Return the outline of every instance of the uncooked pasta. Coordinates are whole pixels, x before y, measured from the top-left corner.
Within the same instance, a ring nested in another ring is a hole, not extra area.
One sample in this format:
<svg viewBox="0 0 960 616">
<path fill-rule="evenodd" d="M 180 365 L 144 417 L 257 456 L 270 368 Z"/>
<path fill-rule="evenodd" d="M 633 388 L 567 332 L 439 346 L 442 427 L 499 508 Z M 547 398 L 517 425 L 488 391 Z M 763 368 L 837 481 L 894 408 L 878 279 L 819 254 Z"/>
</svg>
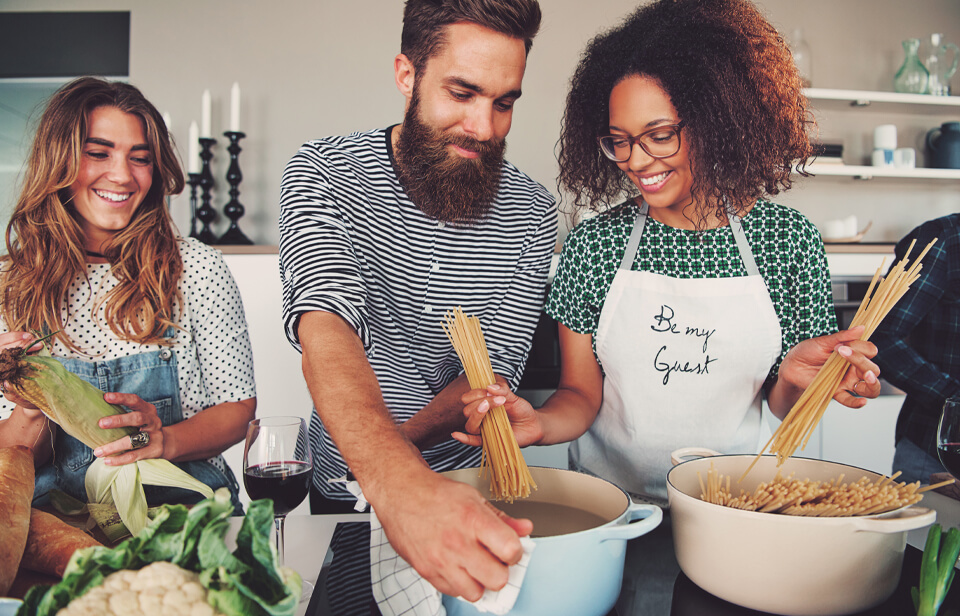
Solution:
<svg viewBox="0 0 960 616">
<path fill-rule="evenodd" d="M 719 474 L 711 464 L 705 485 L 699 472 L 701 499 L 711 503 L 743 510 L 801 516 L 834 517 L 880 514 L 920 502 L 923 492 L 953 483 L 953 479 L 922 488 L 919 482 L 908 484 L 894 481 L 901 473 L 871 481 L 866 477 L 862 477 L 857 481 L 844 484 L 844 475 L 828 481 L 797 480 L 792 474 L 785 478 L 779 471 L 773 481 L 760 483 L 751 493 L 741 489 L 738 495 L 734 496 L 730 489 L 730 477 Z"/>
<path fill-rule="evenodd" d="M 742 476 L 741 481 L 753 467 L 767 448 L 778 456 L 777 466 L 781 466 L 786 459 L 793 455 L 798 447 L 805 448 L 829 403 L 839 388 L 848 364 L 835 350 L 784 419 L 778 428 Z M 860 325 L 866 327 L 860 339 L 867 341 L 886 315 L 919 277 L 922 259 L 938 239 L 934 238 L 926 247 L 908 269 L 909 257 L 916 241 L 911 243 L 904 258 L 894 265 L 886 277 L 881 277 L 882 265 L 878 268 L 858 309 L 850 324 L 851 328 Z"/>
<path fill-rule="evenodd" d="M 483 452 L 481 466 L 490 476 L 490 491 L 493 499 L 511 502 L 517 498 L 527 497 L 536 486 L 514 436 L 505 408 L 501 405 L 491 409 L 480 423 Z M 470 387 L 474 389 L 484 389 L 496 381 L 478 317 L 466 315 L 459 307 L 446 313 L 443 327 L 463 365 Z"/>
</svg>

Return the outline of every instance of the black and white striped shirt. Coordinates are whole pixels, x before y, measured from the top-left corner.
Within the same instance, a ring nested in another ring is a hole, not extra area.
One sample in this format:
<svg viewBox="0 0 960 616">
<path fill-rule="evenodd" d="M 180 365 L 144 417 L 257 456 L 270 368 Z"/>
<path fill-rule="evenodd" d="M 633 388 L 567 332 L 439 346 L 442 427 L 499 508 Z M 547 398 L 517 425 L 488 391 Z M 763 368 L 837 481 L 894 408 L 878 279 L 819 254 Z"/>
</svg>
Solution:
<svg viewBox="0 0 960 616">
<path fill-rule="evenodd" d="M 522 373 L 544 297 L 544 290 L 557 233 L 557 214 L 551 193 L 505 161 L 497 201 L 486 218 L 470 227 L 447 224 L 425 216 L 408 198 L 394 171 L 389 128 L 312 141 L 303 145 L 286 167 L 281 184 L 280 265 L 283 287 L 284 328 L 291 343 L 301 351 L 297 328 L 300 315 L 313 310 L 337 314 L 353 326 L 362 341 L 386 403 L 398 423 L 407 421 L 462 372 L 462 367 L 441 326 L 444 312 L 457 306 L 480 319 L 494 370 L 516 387 Z M 310 443 L 314 456 L 314 484 L 327 498 L 352 499 L 341 485 L 327 482 L 346 473 L 346 465 L 315 412 L 310 421 Z M 439 471 L 480 465 L 480 449 L 463 445 L 451 439 L 422 452 L 427 464 Z"/>
</svg>

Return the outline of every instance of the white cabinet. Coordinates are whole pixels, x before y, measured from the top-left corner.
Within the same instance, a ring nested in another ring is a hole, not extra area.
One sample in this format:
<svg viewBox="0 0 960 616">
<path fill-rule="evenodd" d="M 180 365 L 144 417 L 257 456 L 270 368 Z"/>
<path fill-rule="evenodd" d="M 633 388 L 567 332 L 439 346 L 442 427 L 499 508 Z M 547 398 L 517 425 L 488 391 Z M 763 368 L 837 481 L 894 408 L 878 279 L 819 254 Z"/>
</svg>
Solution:
<svg viewBox="0 0 960 616">
<path fill-rule="evenodd" d="M 904 399 L 904 394 L 890 394 L 871 399 L 863 409 L 851 409 L 834 401 L 830 402 L 820 422 L 812 434 L 806 448 L 797 450 L 794 455 L 800 457 L 819 459 L 845 464 L 888 475 L 891 473 L 895 447 L 894 437 L 897 418 Z M 764 403 L 764 411 L 768 420 L 768 427 L 771 432 L 776 430 L 779 422 L 772 417 Z M 761 446 L 768 441 L 769 433 L 761 442 Z"/>
<path fill-rule="evenodd" d="M 895 445 L 894 436 L 897 417 L 905 395 L 883 395 L 871 400 L 863 409 L 852 409 L 832 401 L 825 412 L 821 422 L 820 445 L 820 459 L 847 464 L 880 473 L 891 474 Z"/>
</svg>

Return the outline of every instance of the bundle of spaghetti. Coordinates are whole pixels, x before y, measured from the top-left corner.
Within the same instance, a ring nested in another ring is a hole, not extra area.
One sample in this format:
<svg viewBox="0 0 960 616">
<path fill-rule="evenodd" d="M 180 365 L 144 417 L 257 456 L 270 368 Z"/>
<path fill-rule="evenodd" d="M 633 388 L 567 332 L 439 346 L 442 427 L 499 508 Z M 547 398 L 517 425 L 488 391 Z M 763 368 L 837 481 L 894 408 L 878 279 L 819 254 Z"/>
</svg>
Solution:
<svg viewBox="0 0 960 616">
<path fill-rule="evenodd" d="M 849 364 L 835 351 L 834 351 L 743 475 L 741 480 L 747 475 L 767 448 L 777 455 L 777 465 L 781 466 L 786 459 L 793 455 L 798 447 L 805 448 L 829 403 L 839 388 Z M 891 268 L 886 277 L 881 276 L 883 264 L 878 268 L 858 309 L 850 324 L 850 329 L 863 324 L 864 330 L 860 340 L 868 340 L 883 319 L 917 279 L 922 266 L 920 262 L 938 239 L 934 238 L 926 247 L 908 269 L 907 266 L 915 241 L 911 243 L 905 256 Z"/>
<path fill-rule="evenodd" d="M 866 476 L 853 483 L 844 483 L 844 474 L 829 481 L 796 480 L 792 475 L 784 478 L 779 471 L 772 481 L 759 484 L 751 494 L 743 490 L 735 498 L 730 491 L 730 477 L 725 477 L 717 472 L 711 463 L 706 485 L 700 477 L 701 499 L 711 503 L 743 510 L 799 516 L 833 517 L 870 515 L 891 511 L 917 503 L 922 499 L 922 493 L 953 482 L 953 479 L 920 489 L 920 482 L 909 484 L 893 481 L 900 473 L 870 481 Z"/>
<path fill-rule="evenodd" d="M 480 426 L 483 450 L 481 466 L 485 473 L 490 473 L 490 491 L 493 499 L 511 502 L 517 498 L 527 497 L 536 486 L 518 446 L 505 409 L 502 405 L 491 409 L 483 419 Z M 445 313 L 444 330 L 462 363 L 471 389 L 484 389 L 496 381 L 478 317 L 465 315 L 460 307 Z"/>
</svg>

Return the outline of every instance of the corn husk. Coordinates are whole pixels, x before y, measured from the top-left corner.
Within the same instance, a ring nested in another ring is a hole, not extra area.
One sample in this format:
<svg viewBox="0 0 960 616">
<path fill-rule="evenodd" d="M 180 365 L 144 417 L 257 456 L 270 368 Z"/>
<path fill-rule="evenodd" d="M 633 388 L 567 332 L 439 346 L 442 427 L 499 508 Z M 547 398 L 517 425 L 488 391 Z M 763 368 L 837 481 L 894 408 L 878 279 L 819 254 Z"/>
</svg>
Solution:
<svg viewBox="0 0 960 616">
<path fill-rule="evenodd" d="M 93 449 L 136 432 L 132 427 L 104 429 L 98 426 L 98 421 L 103 417 L 125 413 L 124 408 L 105 402 L 102 391 L 71 373 L 45 349 L 36 354 L 26 355 L 23 349 L 10 348 L 0 351 L 0 380 L 5 381 L 13 392 L 39 408 L 49 419 L 57 424 L 68 434 Z M 161 459 L 149 459 L 119 466 L 107 466 L 102 458 L 97 458 L 88 469 L 84 480 L 89 502 L 115 506 L 124 525 L 133 535 L 137 535 L 147 524 L 147 506 L 143 484 L 183 488 L 197 492 L 208 498 L 213 496 L 212 489 L 168 461 Z"/>
</svg>

